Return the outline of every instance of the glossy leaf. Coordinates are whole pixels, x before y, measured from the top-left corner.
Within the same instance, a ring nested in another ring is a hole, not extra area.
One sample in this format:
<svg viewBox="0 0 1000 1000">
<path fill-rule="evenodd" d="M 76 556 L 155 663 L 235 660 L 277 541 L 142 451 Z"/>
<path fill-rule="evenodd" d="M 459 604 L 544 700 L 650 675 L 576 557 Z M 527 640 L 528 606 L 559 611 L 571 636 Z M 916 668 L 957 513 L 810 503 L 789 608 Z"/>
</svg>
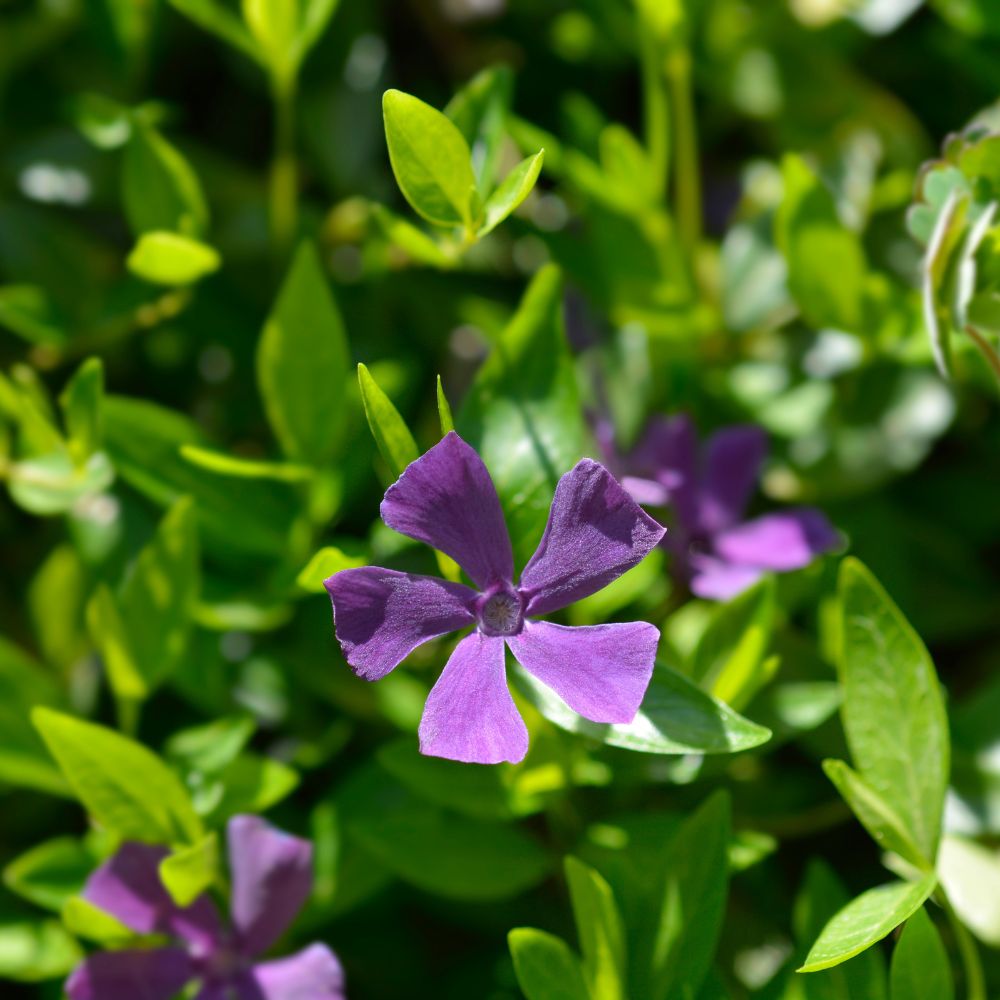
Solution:
<svg viewBox="0 0 1000 1000">
<path fill-rule="evenodd" d="M 622 1000 L 626 995 L 626 939 L 624 926 L 610 887 L 600 874 L 571 856 L 565 859 L 565 871 L 583 958 L 583 973 L 591 995 L 613 1000 Z"/>
<path fill-rule="evenodd" d="M 527 1000 L 592 1000 L 578 958 L 563 940 L 549 933 L 531 928 L 515 928 L 508 933 L 508 942 L 518 983 Z"/>
<path fill-rule="evenodd" d="M 485 192 L 493 187 L 498 160 L 506 130 L 506 122 L 513 91 L 513 74 L 508 66 L 498 65 L 483 70 L 470 80 L 457 92 L 444 110 L 444 114 L 454 123 L 466 140 L 471 151 L 473 169 L 480 189 Z"/>
<path fill-rule="evenodd" d="M 370 429 L 380 452 L 394 478 L 400 476 L 407 466 L 418 458 L 420 453 L 409 429 L 393 403 L 377 384 L 365 364 L 358 364 L 358 374 L 361 396 Z"/>
<path fill-rule="evenodd" d="M 330 459 L 340 440 L 349 357 L 346 333 L 315 248 L 311 243 L 303 243 L 296 254 L 273 309 L 264 327 L 257 351 L 257 377 L 270 424 L 285 454 L 291 459 L 321 465 Z"/>
<path fill-rule="evenodd" d="M 517 209 L 526 199 L 534 187 L 542 168 L 544 157 L 544 149 L 524 160 L 512 169 L 493 193 L 486 200 L 483 211 L 483 221 L 477 232 L 477 236 L 482 237 L 494 229 Z"/>
<path fill-rule="evenodd" d="M 923 1000 L 932 996 L 938 1000 L 954 1000 L 954 988 L 948 955 L 937 931 L 926 910 L 923 906 L 915 912 L 906 923 L 893 953 L 890 971 L 890 1000 Z"/>
</svg>

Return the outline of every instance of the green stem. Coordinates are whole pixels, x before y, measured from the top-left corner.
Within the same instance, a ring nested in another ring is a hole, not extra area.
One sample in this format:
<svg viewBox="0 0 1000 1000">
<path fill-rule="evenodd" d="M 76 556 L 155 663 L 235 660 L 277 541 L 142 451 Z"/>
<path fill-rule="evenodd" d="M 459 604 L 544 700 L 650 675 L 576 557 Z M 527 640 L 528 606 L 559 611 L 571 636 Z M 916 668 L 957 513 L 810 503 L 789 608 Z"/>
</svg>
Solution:
<svg viewBox="0 0 1000 1000">
<path fill-rule="evenodd" d="M 291 247 L 297 227 L 298 203 L 298 183 L 295 147 L 295 108 L 297 89 L 297 82 L 294 74 L 287 77 L 273 77 L 272 82 L 272 93 L 274 109 L 274 143 L 269 185 L 269 211 L 272 236 L 276 258 L 283 261 Z"/>
<path fill-rule="evenodd" d="M 965 331 L 976 345 L 998 379 L 1000 381 L 1000 357 L 986 339 L 971 325 L 967 325 Z"/>
<path fill-rule="evenodd" d="M 946 895 L 942 892 L 942 904 L 954 932 L 964 968 L 968 1000 L 987 1000 L 985 978 L 977 947 L 971 935 L 954 910 Z"/>
<path fill-rule="evenodd" d="M 138 732 L 141 712 L 141 703 L 138 699 L 118 698 L 117 705 L 118 727 L 121 733 L 131 738 L 135 738 Z"/>
<path fill-rule="evenodd" d="M 656 180 L 658 194 L 662 197 L 667 187 L 670 150 L 670 114 L 669 95 L 666 88 L 660 44 L 651 31 L 641 30 L 639 41 L 640 66 L 642 75 L 644 126 L 645 142 L 651 165 L 653 176 Z"/>
<path fill-rule="evenodd" d="M 677 46 L 666 55 L 665 71 L 670 94 L 673 125 L 674 187 L 675 214 L 681 239 L 694 265 L 693 256 L 701 240 L 702 224 L 702 213 L 697 131 L 695 121 L 691 80 L 691 58 L 687 49 Z"/>
</svg>

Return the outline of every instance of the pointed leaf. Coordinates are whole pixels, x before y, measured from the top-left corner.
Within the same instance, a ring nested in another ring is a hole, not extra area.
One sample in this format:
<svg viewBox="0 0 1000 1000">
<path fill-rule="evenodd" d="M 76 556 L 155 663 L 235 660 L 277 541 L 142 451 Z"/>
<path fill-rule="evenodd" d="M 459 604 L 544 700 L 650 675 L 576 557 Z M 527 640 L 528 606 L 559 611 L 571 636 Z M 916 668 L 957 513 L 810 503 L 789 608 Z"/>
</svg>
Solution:
<svg viewBox="0 0 1000 1000">
<path fill-rule="evenodd" d="M 562 939 L 543 931 L 530 928 L 515 928 L 508 933 L 508 942 L 518 983 L 527 1000 L 593 1000 L 583 977 L 579 959 Z"/>
<path fill-rule="evenodd" d="M 543 165 L 544 149 L 533 156 L 527 158 L 513 168 L 503 181 L 487 200 L 484 206 L 484 220 L 477 232 L 477 237 L 483 237 L 494 229 L 520 206 L 528 196 L 534 187 Z"/>
<path fill-rule="evenodd" d="M 907 921 L 892 956 L 890 976 L 890 1000 L 926 1000 L 932 996 L 936 1000 L 954 1000 L 954 989 L 950 964 L 947 953 L 939 935 L 925 908 L 921 907 Z"/>
<path fill-rule="evenodd" d="M 221 257 L 214 248 L 190 237 L 166 231 L 150 231 L 142 234 L 126 261 L 128 269 L 137 276 L 153 284 L 169 286 L 184 286 L 193 284 L 217 270 L 221 264 Z"/>
<path fill-rule="evenodd" d="M 626 993 L 626 941 L 623 923 L 610 887 L 598 872 L 570 856 L 565 859 L 565 869 L 583 960 L 583 972 L 592 996 L 612 1000 L 624 1000 Z"/>
<path fill-rule="evenodd" d="M 220 856 L 218 834 L 211 832 L 195 844 L 176 850 L 161 862 L 159 868 L 160 879 L 176 904 L 181 907 L 187 907 L 214 884 L 218 875 Z"/>
<path fill-rule="evenodd" d="M 370 429 L 380 452 L 394 477 L 400 476 L 407 466 L 418 458 L 420 453 L 410 431 L 396 408 L 375 381 L 364 364 L 358 364 L 358 376 L 362 400 Z"/>
</svg>

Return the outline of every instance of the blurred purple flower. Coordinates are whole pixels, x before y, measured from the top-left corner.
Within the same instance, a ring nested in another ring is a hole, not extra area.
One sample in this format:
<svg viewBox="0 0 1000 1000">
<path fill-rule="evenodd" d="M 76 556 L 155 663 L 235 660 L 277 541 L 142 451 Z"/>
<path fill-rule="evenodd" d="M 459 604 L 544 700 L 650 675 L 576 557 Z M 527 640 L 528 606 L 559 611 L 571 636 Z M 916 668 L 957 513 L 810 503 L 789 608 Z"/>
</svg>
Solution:
<svg viewBox="0 0 1000 1000">
<path fill-rule="evenodd" d="M 838 545 L 838 535 L 823 513 L 813 508 L 793 508 L 744 521 L 745 510 L 755 489 L 767 448 L 766 432 L 754 425 L 729 426 L 710 437 L 700 453 L 693 421 L 684 415 L 653 420 L 635 449 L 626 456 L 613 459 L 623 471 L 622 484 L 639 504 L 672 507 L 676 520 L 663 544 L 675 554 L 675 568 L 697 597 L 726 600 L 745 590 L 769 571 L 782 572 L 805 567 L 818 555 Z M 601 449 L 614 455 L 613 436 L 598 424 L 596 430 Z"/>
<path fill-rule="evenodd" d="M 344 975 L 337 957 L 324 945 L 316 943 L 287 958 L 263 962 L 257 959 L 275 943 L 304 905 L 312 889 L 312 844 L 277 830 L 258 817 L 245 815 L 232 818 L 227 829 L 231 879 L 231 929 L 224 927 L 210 898 L 204 894 L 184 909 L 175 904 L 159 879 L 159 863 L 170 853 L 164 848 L 129 841 L 89 877 L 82 897 L 140 935 L 164 935 L 171 940 L 165 947 L 99 952 L 91 955 L 73 972 L 66 985 L 67 1000 L 169 1000 L 195 980 L 201 985 L 195 1000 L 345 1000 Z"/>
<path fill-rule="evenodd" d="M 421 753 L 474 763 L 519 762 L 527 753 L 528 733 L 506 686 L 505 649 L 506 645 L 525 669 L 557 693 L 571 709 L 599 723 L 628 723 L 634 718 L 652 674 L 659 631 L 644 622 L 568 627 L 534 619 L 595 593 L 642 560 L 664 536 L 664 529 L 643 512 L 603 466 L 585 458 L 559 480 L 541 542 L 515 586 L 512 548 L 495 488 L 482 459 L 453 431 L 407 468 L 386 494 L 380 511 L 386 525 L 453 557 L 477 587 L 375 567 L 344 570 L 325 581 L 334 609 L 335 630 L 347 660 L 358 675 L 372 681 L 384 677 L 421 643 L 474 624 L 475 630 L 459 642 L 428 697 L 419 729 Z"/>
</svg>

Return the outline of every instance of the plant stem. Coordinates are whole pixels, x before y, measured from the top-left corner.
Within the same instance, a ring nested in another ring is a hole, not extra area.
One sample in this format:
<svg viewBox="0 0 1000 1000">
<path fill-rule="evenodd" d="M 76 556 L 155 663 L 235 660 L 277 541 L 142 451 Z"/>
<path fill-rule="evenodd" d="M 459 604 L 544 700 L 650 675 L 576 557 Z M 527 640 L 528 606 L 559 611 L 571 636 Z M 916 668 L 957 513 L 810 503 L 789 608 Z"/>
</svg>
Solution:
<svg viewBox="0 0 1000 1000">
<path fill-rule="evenodd" d="M 274 143 L 269 185 L 269 210 L 272 237 L 276 259 L 283 261 L 291 247 L 297 227 L 298 201 L 298 184 L 295 148 L 295 108 L 297 89 L 296 77 L 292 75 L 272 78 L 272 90 L 274 113 Z"/>
<path fill-rule="evenodd" d="M 976 345 L 998 379 L 1000 381 L 1000 357 L 994 349 L 984 337 L 972 325 L 967 325 L 964 330 Z"/>
<path fill-rule="evenodd" d="M 971 935 L 954 910 L 946 895 L 942 891 L 941 898 L 943 907 L 954 932 L 964 968 L 968 1000 L 987 1000 L 985 978 L 977 947 Z"/>
<path fill-rule="evenodd" d="M 671 98 L 673 127 L 674 189 L 675 215 L 682 241 L 694 267 L 693 255 L 701 241 L 702 213 L 697 132 L 695 121 L 691 80 L 691 60 L 689 51 L 684 47 L 676 46 L 666 56 L 665 71 Z"/>
<path fill-rule="evenodd" d="M 669 93 L 667 92 L 660 46 L 655 36 L 650 31 L 640 31 L 639 50 L 642 79 L 645 142 L 658 195 L 662 197 L 667 187 L 670 164 L 670 115 Z"/>
</svg>

